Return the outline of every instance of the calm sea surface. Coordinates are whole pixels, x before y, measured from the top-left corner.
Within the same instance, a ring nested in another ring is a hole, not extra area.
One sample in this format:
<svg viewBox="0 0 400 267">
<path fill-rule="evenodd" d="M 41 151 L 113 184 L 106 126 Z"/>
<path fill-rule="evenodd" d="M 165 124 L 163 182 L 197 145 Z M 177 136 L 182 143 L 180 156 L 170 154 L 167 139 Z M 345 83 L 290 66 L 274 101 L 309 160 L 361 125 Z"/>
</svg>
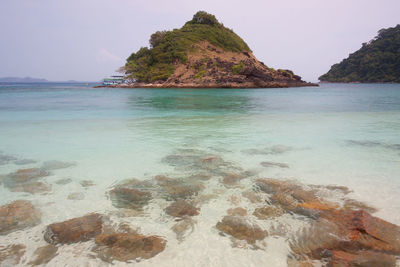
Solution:
<svg viewBox="0 0 400 267">
<path fill-rule="evenodd" d="M 75 164 L 69 167 L 51 170 L 51 175 L 41 179 L 52 188 L 48 194 L 15 192 L 0 184 L 0 206 L 19 199 L 31 200 L 43 213 L 41 224 L 26 231 L 18 231 L 0 238 L 0 244 L 24 243 L 27 247 L 26 263 L 36 248 L 44 245 L 43 232 L 45 225 L 95 212 L 106 214 L 116 223 L 125 222 L 144 233 L 162 236 L 168 241 L 166 250 L 154 258 L 139 262 L 140 266 L 259 266 L 267 264 L 271 266 L 285 266 L 289 247 L 285 238 L 267 237 L 265 249 L 233 248 L 229 237 L 219 235 L 215 225 L 226 213 L 226 209 L 244 205 L 250 211 L 255 208 L 243 199 L 240 205 L 231 200 L 233 196 L 240 200 L 243 192 L 252 188 L 252 181 L 264 177 L 295 180 L 307 184 L 327 185 L 331 184 L 347 186 L 353 191 L 349 196 L 377 208 L 375 215 L 400 225 L 400 84 L 323 84 L 319 87 L 276 89 L 96 89 L 92 85 L 72 84 L 0 84 L 0 157 L 0 176 L 26 168 L 41 167 L 54 161 Z M 197 197 L 204 196 L 200 215 L 195 218 L 190 233 L 186 233 L 184 240 L 178 240 L 171 228 L 176 221 L 162 211 L 170 202 L 164 199 L 153 199 L 141 214 L 124 213 L 112 205 L 107 192 L 123 180 L 134 178 L 141 180 L 153 179 L 157 174 L 172 177 L 186 177 L 191 170 L 183 169 L 167 160 L 187 154 L 220 156 L 237 169 L 249 171 L 252 175 L 235 187 L 224 186 L 219 176 L 210 172 L 211 179 L 202 182 L 204 189 Z M 62 246 L 57 257 L 51 261 L 52 266 L 75 266 L 78 261 L 84 266 L 108 266 L 104 262 L 89 256 L 91 242 Z M 261 166 L 264 161 L 287 164 L 288 168 Z M 80 200 L 68 199 L 70 193 L 79 193 Z M 290 227 L 297 228 L 289 217 L 283 220 Z M 81 181 L 90 181 L 94 186 L 83 187 Z M 63 178 L 68 184 L 58 183 Z"/>
</svg>

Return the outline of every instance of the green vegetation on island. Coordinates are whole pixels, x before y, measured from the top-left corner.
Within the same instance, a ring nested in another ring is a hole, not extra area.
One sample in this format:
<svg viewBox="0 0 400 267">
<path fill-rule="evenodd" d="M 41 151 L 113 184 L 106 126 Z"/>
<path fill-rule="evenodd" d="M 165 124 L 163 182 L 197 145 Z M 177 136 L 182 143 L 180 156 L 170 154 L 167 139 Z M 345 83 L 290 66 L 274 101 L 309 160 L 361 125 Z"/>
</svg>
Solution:
<svg viewBox="0 0 400 267">
<path fill-rule="evenodd" d="M 386 29 L 381 29 L 376 37 L 368 43 L 363 43 L 362 48 L 352 54 L 341 62 L 332 66 L 329 72 L 318 78 L 322 81 L 333 82 L 400 82 L 400 24 L 395 27 Z"/>
<path fill-rule="evenodd" d="M 136 53 L 131 54 L 122 70 L 124 71 L 127 78 L 142 82 L 166 81 L 174 72 L 176 63 L 181 63 L 185 64 L 187 60 L 187 53 L 195 48 L 194 44 L 203 41 L 207 41 L 213 45 L 226 51 L 239 52 L 252 52 L 247 44 L 236 34 L 232 30 L 227 28 L 221 23 L 214 16 L 203 11 L 199 11 L 194 15 L 192 20 L 188 21 L 182 28 L 169 31 L 159 31 L 151 35 L 150 42 L 150 48 L 144 47 L 140 48 Z M 203 76 L 199 73 L 199 77 Z"/>
</svg>

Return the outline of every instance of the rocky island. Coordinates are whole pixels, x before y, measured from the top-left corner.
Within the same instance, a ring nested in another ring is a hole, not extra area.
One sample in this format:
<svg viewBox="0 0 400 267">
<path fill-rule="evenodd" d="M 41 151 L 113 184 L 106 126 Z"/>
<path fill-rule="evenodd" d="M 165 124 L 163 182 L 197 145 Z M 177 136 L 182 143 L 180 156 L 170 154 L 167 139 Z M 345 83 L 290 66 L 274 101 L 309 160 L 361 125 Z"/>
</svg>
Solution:
<svg viewBox="0 0 400 267">
<path fill-rule="evenodd" d="M 159 31 L 151 35 L 150 41 L 150 48 L 144 47 L 129 57 L 125 65 L 121 69 L 128 81 L 128 84 L 115 85 L 118 87 L 141 88 L 260 88 L 314 86 L 317 85 L 306 82 L 289 70 L 280 69 L 276 70 L 267 66 L 256 58 L 247 44 L 240 37 L 217 20 L 214 15 L 199 10 L 192 19 L 181 28 L 170 31 Z"/>
<path fill-rule="evenodd" d="M 400 83 L 400 24 L 395 27 L 386 29 L 381 29 L 376 37 L 368 43 L 363 43 L 361 48 L 357 51 L 351 54 L 341 62 L 332 66 L 330 70 L 319 78 L 320 81 L 329 82 L 342 82 L 346 83 L 350 82 L 371 83 L 382 83 L 387 82 L 396 83 Z"/>
</svg>

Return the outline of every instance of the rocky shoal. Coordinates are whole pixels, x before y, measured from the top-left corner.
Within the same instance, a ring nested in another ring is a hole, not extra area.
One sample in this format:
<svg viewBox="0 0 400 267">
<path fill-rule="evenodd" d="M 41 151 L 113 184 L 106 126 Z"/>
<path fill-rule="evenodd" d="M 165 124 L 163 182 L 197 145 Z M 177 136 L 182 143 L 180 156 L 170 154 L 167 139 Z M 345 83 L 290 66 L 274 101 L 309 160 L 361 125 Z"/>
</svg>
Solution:
<svg viewBox="0 0 400 267">
<path fill-rule="evenodd" d="M 179 149 L 161 160 L 175 169 L 173 173 L 161 174 L 144 180 L 132 179 L 125 180 L 110 188 L 106 194 L 115 210 L 127 212 L 128 226 L 116 225 L 110 219 L 111 213 L 93 213 L 59 222 L 52 223 L 44 227 L 43 240 L 49 244 L 38 248 L 29 262 L 33 265 L 46 264 L 59 254 L 58 247 L 84 242 L 91 242 L 91 251 L 99 258 L 107 262 L 119 261 L 126 262 L 145 260 L 154 257 L 163 252 L 168 245 L 167 238 L 156 233 L 145 234 L 138 230 L 132 230 L 129 225 L 135 226 L 135 217 L 159 205 L 164 220 L 172 224 L 171 230 L 176 236 L 179 242 L 184 242 L 189 235 L 195 231 L 196 222 L 204 213 L 202 205 L 220 197 L 221 192 L 230 196 L 229 201 L 233 204 L 214 223 L 209 233 L 218 233 L 224 238 L 229 237 L 233 246 L 264 250 L 270 238 L 282 237 L 287 240 L 290 251 L 287 261 L 288 266 L 312 266 L 316 262 L 334 266 L 396 266 L 396 261 L 400 255 L 400 227 L 372 215 L 376 210 L 368 205 L 351 198 L 351 190 L 345 186 L 304 184 L 291 180 L 264 178 L 258 178 L 257 173 L 244 169 L 216 155 L 193 149 Z M 0 207 L 0 235 L 7 235 L 16 231 L 21 231 L 40 225 L 41 213 L 30 201 L 18 200 Z M 45 169 L 41 168 L 25 169 L 7 175 L 3 181 L 6 185 L 37 181 L 48 175 L 49 170 L 66 165 L 57 163 Z M 6 246 L 0 246 L 0 262 L 11 262 L 18 264 L 26 249 L 25 245 L 13 244 Z M 211 195 L 209 188 L 211 182 L 219 184 L 218 191 Z M 295 231 L 290 230 L 292 221 L 298 221 L 303 226 Z M 70 200 L 83 200 L 83 195 L 78 193 L 69 195 Z M 289 149 L 277 149 L 272 153 L 286 153 Z M 71 182 L 67 180 L 57 180 L 60 185 Z M 271 167 L 269 162 L 263 167 Z M 336 198 L 328 197 L 335 194 Z M 272 222 L 270 227 L 266 222 Z"/>
</svg>

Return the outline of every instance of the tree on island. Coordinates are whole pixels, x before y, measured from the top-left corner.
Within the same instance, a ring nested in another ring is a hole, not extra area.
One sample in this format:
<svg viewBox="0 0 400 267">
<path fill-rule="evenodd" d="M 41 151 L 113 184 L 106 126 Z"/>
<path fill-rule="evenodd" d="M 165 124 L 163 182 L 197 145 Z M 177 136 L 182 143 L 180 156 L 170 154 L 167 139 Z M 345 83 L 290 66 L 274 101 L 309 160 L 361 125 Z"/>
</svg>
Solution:
<svg viewBox="0 0 400 267">
<path fill-rule="evenodd" d="M 378 35 L 373 39 L 367 43 L 363 43 L 361 48 L 357 51 L 351 54 L 341 62 L 332 66 L 329 72 L 318 78 L 322 81 L 333 82 L 395 82 L 400 83 L 400 24 L 395 27 L 386 29 L 382 29 L 378 31 Z"/>
<path fill-rule="evenodd" d="M 120 70 L 130 82 L 128 86 L 162 87 L 203 88 L 249 88 L 303 86 L 314 85 L 302 81 L 300 76 L 296 75 L 291 70 L 276 70 L 267 66 L 253 55 L 251 50 L 244 40 L 217 20 L 215 16 L 204 11 L 199 11 L 187 22 L 179 29 L 174 29 L 170 31 L 158 31 L 152 34 L 149 41 L 149 47 L 141 47 L 136 53 L 132 53 L 128 58 L 126 64 Z"/>
</svg>

